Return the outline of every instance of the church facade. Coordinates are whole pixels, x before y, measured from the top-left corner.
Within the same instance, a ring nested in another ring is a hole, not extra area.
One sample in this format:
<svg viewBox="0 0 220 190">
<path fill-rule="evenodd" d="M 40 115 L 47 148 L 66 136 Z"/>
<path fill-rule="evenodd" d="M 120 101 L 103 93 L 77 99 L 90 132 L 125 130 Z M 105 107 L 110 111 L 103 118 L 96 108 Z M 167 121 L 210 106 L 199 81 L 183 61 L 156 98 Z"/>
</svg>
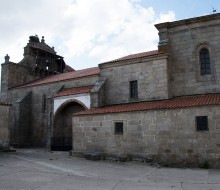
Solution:
<svg viewBox="0 0 220 190">
<path fill-rule="evenodd" d="M 10 103 L 10 144 L 16 147 L 47 147 L 53 150 L 71 150 L 73 155 L 98 155 L 107 158 L 112 157 L 122 159 L 153 161 L 168 165 L 200 165 L 208 163 L 211 167 L 220 167 L 220 45 L 220 14 L 204 16 L 172 22 L 168 22 L 155 25 L 159 32 L 159 42 L 157 50 L 130 55 L 114 60 L 99 64 L 98 67 L 75 71 L 65 64 L 63 57 L 56 54 L 55 50 L 47 45 L 42 36 L 41 42 L 37 36 L 31 36 L 28 44 L 24 49 L 24 59 L 18 63 L 10 62 L 8 54 L 5 58 L 5 62 L 2 66 L 1 99 Z"/>
</svg>

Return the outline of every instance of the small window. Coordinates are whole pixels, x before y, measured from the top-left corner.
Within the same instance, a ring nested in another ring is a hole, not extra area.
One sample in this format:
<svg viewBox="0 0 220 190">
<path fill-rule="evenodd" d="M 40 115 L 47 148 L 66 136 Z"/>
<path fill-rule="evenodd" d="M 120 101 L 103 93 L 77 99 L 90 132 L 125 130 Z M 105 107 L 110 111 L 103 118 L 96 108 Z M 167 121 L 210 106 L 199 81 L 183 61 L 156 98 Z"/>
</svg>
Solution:
<svg viewBox="0 0 220 190">
<path fill-rule="evenodd" d="M 123 134 L 123 122 L 115 122 L 115 134 L 119 134 L 119 135 Z"/>
<path fill-rule="evenodd" d="M 209 50 L 205 48 L 203 48 L 200 52 L 200 61 L 201 75 L 210 74 L 211 72 L 210 63 L 210 59 Z"/>
<path fill-rule="evenodd" d="M 44 93 L 42 96 L 42 112 L 45 112 L 46 110 L 46 95 Z"/>
<path fill-rule="evenodd" d="M 196 123 L 197 131 L 207 131 L 208 129 L 208 117 L 206 116 L 197 116 L 196 119 Z"/>
<path fill-rule="evenodd" d="M 134 99 L 138 99 L 138 82 L 136 81 L 130 81 L 130 98 Z"/>
</svg>

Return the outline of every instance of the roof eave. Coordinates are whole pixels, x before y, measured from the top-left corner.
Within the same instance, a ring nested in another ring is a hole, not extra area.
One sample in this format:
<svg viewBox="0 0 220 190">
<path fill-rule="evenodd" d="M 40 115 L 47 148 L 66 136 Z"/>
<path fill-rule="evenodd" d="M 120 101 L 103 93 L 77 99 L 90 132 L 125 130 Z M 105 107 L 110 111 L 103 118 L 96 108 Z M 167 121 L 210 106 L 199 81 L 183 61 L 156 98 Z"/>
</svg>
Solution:
<svg viewBox="0 0 220 190">
<path fill-rule="evenodd" d="M 216 13 L 216 14 L 207 15 L 203 16 L 195 17 L 187 19 L 180 20 L 176 21 L 170 22 L 159 23 L 154 25 L 158 30 L 162 28 L 170 28 L 179 26 L 184 25 L 196 23 L 201 22 L 206 22 L 211 20 L 211 21 L 215 20 L 220 19 L 220 13 Z"/>
<path fill-rule="evenodd" d="M 167 59 L 169 55 L 168 53 L 158 53 L 158 54 L 146 56 L 134 58 L 119 60 L 112 61 L 106 62 L 99 64 L 99 68 L 101 69 L 104 68 L 108 68 L 108 67 L 124 65 L 129 64 L 134 64 L 144 62 L 155 60 L 162 59 Z"/>
<path fill-rule="evenodd" d="M 64 81 L 66 81 L 76 79 L 89 77 L 97 75 L 98 77 L 100 73 L 96 73 L 98 74 L 93 74 L 85 76 L 82 76 L 74 78 L 67 79 L 56 81 L 49 82 L 40 84 L 32 85 L 25 86 L 21 85 L 9 88 L 9 90 L 11 90 L 25 88 L 33 87 L 38 86 L 46 85 L 59 82 Z"/>
</svg>

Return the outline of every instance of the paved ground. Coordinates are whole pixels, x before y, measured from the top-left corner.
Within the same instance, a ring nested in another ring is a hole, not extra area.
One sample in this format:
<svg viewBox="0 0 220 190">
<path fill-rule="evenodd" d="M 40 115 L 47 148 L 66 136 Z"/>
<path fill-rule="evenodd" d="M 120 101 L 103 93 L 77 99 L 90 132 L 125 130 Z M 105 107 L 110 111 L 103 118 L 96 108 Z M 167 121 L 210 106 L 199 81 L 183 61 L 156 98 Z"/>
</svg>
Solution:
<svg viewBox="0 0 220 190">
<path fill-rule="evenodd" d="M 131 190 L 207 190 L 220 190 L 220 170 L 187 169 L 163 168 L 149 166 L 143 163 L 131 163 L 133 162 L 122 163 L 102 161 L 90 161 L 82 159 L 70 157 L 67 152 L 49 152 L 45 150 L 29 150 L 19 149 L 16 153 L 0 154 L 0 190 L 124 190 L 122 189 Z"/>
</svg>

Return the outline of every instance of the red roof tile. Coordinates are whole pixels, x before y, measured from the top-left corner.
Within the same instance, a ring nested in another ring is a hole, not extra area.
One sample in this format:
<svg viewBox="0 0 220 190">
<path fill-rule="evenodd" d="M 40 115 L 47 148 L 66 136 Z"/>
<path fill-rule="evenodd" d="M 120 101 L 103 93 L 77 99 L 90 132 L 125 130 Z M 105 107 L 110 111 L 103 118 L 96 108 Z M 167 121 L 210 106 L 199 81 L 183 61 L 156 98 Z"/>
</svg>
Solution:
<svg viewBox="0 0 220 190">
<path fill-rule="evenodd" d="M 135 54 L 128 55 L 117 59 L 105 62 L 103 63 L 109 63 L 114 62 L 127 60 L 146 57 L 162 54 L 163 54 L 165 53 L 161 53 L 157 50 L 153 50 L 153 51 L 144 52 Z"/>
<path fill-rule="evenodd" d="M 93 87 L 94 86 L 85 86 L 83 87 L 79 87 L 64 89 L 56 94 L 54 97 L 58 97 L 72 95 L 76 94 L 89 93 Z"/>
<path fill-rule="evenodd" d="M 93 67 L 95 68 L 91 68 L 75 71 L 66 73 L 62 73 L 50 76 L 45 77 L 40 79 L 38 79 L 29 83 L 27 83 L 23 85 L 15 87 L 13 88 L 21 88 L 26 87 L 35 86 L 43 84 L 51 83 L 61 81 L 68 80 L 76 78 L 86 77 L 87 76 L 97 75 L 101 72 L 100 71 L 98 67 Z"/>
<path fill-rule="evenodd" d="M 91 109 L 81 112 L 74 114 L 75 115 L 83 115 L 104 114 L 110 113 L 129 112 L 138 111 L 151 110 L 168 109 L 183 108 L 199 106 L 216 105 L 220 105 L 220 94 L 208 94 L 206 95 L 188 96 L 178 97 L 172 98 L 174 99 L 155 101 L 149 102 L 135 103 L 120 105 L 115 105 L 98 108 Z"/>
</svg>

